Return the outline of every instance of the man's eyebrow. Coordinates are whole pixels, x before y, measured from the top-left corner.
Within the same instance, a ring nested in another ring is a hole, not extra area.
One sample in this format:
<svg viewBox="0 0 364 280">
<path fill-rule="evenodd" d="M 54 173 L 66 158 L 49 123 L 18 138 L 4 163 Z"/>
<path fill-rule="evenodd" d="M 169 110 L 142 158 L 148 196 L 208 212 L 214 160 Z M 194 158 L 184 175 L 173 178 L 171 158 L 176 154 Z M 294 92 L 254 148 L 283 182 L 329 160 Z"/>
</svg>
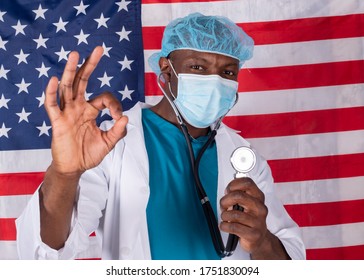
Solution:
<svg viewBox="0 0 364 280">
<path fill-rule="evenodd" d="M 208 62 L 208 60 L 204 58 L 192 55 L 190 56 L 188 56 L 184 59 L 187 60 L 195 60 L 199 61 Z"/>
<path fill-rule="evenodd" d="M 188 63 L 188 62 L 199 63 L 210 63 L 210 60 L 207 58 L 202 57 L 195 54 L 187 54 L 183 59 L 184 61 Z M 226 67 L 239 67 L 239 63 L 240 62 L 231 60 L 225 63 L 221 63 L 221 66 Z M 173 56 L 171 56 L 172 61 L 173 60 Z"/>
<path fill-rule="evenodd" d="M 209 63 L 209 60 L 202 57 L 190 56 L 188 57 L 186 57 L 185 60 L 191 60 L 201 62 Z M 222 65 L 226 66 L 224 67 L 229 66 L 237 66 L 238 64 L 238 62 L 228 62 Z"/>
<path fill-rule="evenodd" d="M 240 64 L 237 62 L 232 62 L 225 64 L 225 66 L 237 66 Z"/>
</svg>

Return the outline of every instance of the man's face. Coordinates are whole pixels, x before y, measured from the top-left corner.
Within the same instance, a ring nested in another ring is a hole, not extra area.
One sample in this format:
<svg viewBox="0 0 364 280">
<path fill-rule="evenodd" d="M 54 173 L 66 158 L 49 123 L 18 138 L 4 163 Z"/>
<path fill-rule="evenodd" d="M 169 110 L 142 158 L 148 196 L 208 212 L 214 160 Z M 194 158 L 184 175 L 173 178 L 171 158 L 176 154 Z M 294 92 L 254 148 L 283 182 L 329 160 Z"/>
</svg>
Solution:
<svg viewBox="0 0 364 280">
<path fill-rule="evenodd" d="M 227 56 L 219 54 L 195 51 L 191 50 L 177 50 L 172 52 L 169 56 L 169 58 L 177 74 L 182 73 L 196 74 L 203 75 L 218 75 L 226 79 L 237 81 L 238 77 L 239 69 L 239 62 L 237 59 Z M 170 67 L 167 59 L 162 57 L 161 66 L 162 66 L 161 70 L 163 71 L 163 64 L 165 66 L 164 70 L 169 71 L 169 80 L 171 84 L 172 90 L 176 95 L 177 91 L 177 84 L 178 80 L 176 76 Z"/>
</svg>

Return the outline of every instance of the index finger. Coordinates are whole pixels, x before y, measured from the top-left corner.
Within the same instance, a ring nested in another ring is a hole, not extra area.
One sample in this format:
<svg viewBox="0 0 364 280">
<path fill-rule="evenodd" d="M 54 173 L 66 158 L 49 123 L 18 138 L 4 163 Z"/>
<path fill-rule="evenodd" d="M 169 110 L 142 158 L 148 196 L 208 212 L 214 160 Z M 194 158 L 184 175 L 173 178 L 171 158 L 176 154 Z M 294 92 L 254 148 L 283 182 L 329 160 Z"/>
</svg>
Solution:
<svg viewBox="0 0 364 280">
<path fill-rule="evenodd" d="M 248 177 L 243 177 L 245 178 L 241 178 L 235 179 L 228 184 L 225 191 L 226 193 L 230 193 L 236 191 L 241 191 L 245 192 L 250 195 L 257 198 L 262 199 L 264 196 L 263 192 L 261 191 L 252 179 Z"/>
<path fill-rule="evenodd" d="M 60 101 L 60 108 L 62 109 L 64 108 L 66 104 L 70 103 L 73 99 L 73 94 L 72 89 L 75 76 L 77 68 L 77 64 L 79 59 L 79 55 L 76 51 L 72 51 L 69 56 L 59 85 Z"/>
<path fill-rule="evenodd" d="M 90 104 L 100 111 L 106 108 L 108 108 L 110 112 L 113 119 L 117 120 L 122 117 L 122 106 L 118 99 L 108 92 L 105 92 L 90 100 L 89 101 Z"/>
<path fill-rule="evenodd" d="M 76 74 L 74 84 L 73 83 L 74 98 L 80 98 L 78 97 L 84 98 L 84 94 L 86 90 L 89 78 L 97 66 L 103 54 L 103 49 L 101 46 L 97 46 L 83 64 Z"/>
</svg>

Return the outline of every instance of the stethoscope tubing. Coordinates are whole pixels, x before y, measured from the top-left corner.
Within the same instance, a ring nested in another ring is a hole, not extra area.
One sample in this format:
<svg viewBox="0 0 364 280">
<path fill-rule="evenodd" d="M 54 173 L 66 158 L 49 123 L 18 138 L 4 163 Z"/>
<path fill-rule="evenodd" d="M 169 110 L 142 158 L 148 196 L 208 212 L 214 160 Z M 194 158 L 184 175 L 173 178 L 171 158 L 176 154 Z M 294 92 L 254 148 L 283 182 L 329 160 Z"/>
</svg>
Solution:
<svg viewBox="0 0 364 280">
<path fill-rule="evenodd" d="M 201 182 L 199 175 L 199 164 L 203 154 L 213 141 L 216 135 L 216 128 L 212 130 L 208 139 L 204 145 L 199 152 L 195 160 L 187 128 L 184 124 L 181 127 L 181 128 L 187 144 L 191 165 L 193 169 L 193 173 L 196 189 L 208 226 L 214 247 L 219 257 L 224 258 L 232 255 L 236 248 L 238 243 L 239 237 L 233 234 L 229 234 L 227 244 L 225 248 L 221 234 L 218 224 L 217 218 L 216 218 L 209 199 Z M 242 207 L 235 205 L 234 208 L 236 210 L 242 210 Z"/>
<path fill-rule="evenodd" d="M 187 144 L 189 156 L 197 194 L 201 204 L 215 250 L 219 257 L 224 258 L 232 255 L 237 247 L 239 237 L 233 234 L 229 234 L 226 248 L 223 242 L 217 219 L 215 215 L 209 199 L 201 182 L 199 175 L 199 163 L 204 153 L 214 140 L 217 133 L 217 130 L 220 126 L 223 116 L 216 122 L 215 127 L 211 132 L 207 141 L 201 149 L 196 159 L 195 160 L 194 154 L 189 136 L 188 130 L 177 108 L 171 99 L 164 90 L 159 81 L 162 74 L 161 72 L 157 78 L 157 84 L 170 104 L 175 114 Z M 243 211 L 242 207 L 235 205 L 234 208 Z M 235 105 L 238 99 L 238 93 L 236 96 Z"/>
</svg>

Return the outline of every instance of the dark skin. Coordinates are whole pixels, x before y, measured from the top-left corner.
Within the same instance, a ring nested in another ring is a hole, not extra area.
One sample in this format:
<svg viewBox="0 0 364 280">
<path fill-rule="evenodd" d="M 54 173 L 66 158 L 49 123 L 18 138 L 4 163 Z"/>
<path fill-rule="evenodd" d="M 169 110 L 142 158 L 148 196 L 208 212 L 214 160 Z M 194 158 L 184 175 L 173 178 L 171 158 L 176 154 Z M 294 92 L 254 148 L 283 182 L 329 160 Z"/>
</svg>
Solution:
<svg viewBox="0 0 364 280">
<path fill-rule="evenodd" d="M 240 237 L 240 246 L 246 251 L 251 253 L 252 259 L 290 259 L 279 239 L 267 230 L 266 219 L 268 212 L 267 208 L 264 203 L 264 195 L 256 185 L 250 178 L 239 178 L 230 182 L 226 189 L 226 195 L 222 198 L 220 202 L 222 222 L 220 226 L 221 230 L 226 232 L 235 234 Z M 173 95 L 177 96 L 177 87 L 178 83 L 177 78 L 171 67 L 171 62 L 176 73 L 186 73 L 204 75 L 219 75 L 223 78 L 238 81 L 239 61 L 230 57 L 217 54 L 202 52 L 198 52 L 191 50 L 178 50 L 171 53 L 169 57 L 170 63 L 167 58 L 160 58 L 160 68 L 166 83 L 163 89 L 171 96 L 168 85 L 170 81 Z M 161 102 L 152 108 L 153 111 L 178 127 L 178 123 L 175 114 L 165 96 Z M 193 127 L 186 123 L 189 132 L 192 137 L 196 138 L 208 134 L 209 128 L 202 129 Z M 244 212 L 232 210 L 233 205 L 238 204 L 244 208 Z"/>
<path fill-rule="evenodd" d="M 238 72 L 239 72 L 238 60 L 225 56 L 208 53 L 200 54 L 202 53 L 190 50 L 177 50 L 170 54 L 169 59 L 173 65 L 174 69 L 177 73 L 184 73 L 206 75 L 217 74 L 224 78 L 237 81 Z M 169 91 L 168 82 L 170 82 L 172 91 L 175 97 L 177 94 L 177 78 L 172 69 L 170 63 L 167 58 L 162 57 L 160 60 L 159 65 L 164 78 L 166 82 L 164 89 L 169 96 L 173 99 Z M 165 96 L 157 105 L 152 108 L 153 111 L 178 127 L 179 126 L 175 114 Z M 195 138 L 207 134 L 210 128 L 196 128 L 190 125 L 186 122 L 187 127 L 190 135 Z"/>
<path fill-rule="evenodd" d="M 53 131 L 52 144 L 52 162 L 47 170 L 40 193 L 41 237 L 44 243 L 55 249 L 62 248 L 69 234 L 71 218 L 80 177 L 85 171 L 98 165 L 107 154 L 126 133 L 127 117 L 122 115 L 122 109 L 120 105 L 111 95 L 106 93 L 95 99 L 87 102 L 83 96 L 90 76 L 101 58 L 103 51 L 101 47 L 97 47 L 79 71 L 76 71 L 79 57 L 75 51 L 70 54 L 59 86 L 56 77 L 51 78 L 46 90 L 45 106 L 51 122 Z M 240 178 L 230 182 L 226 189 L 226 194 L 220 201 L 222 222 L 220 226 L 222 231 L 239 235 L 240 246 L 251 254 L 252 259 L 290 259 L 279 239 L 268 231 L 266 226 L 267 208 L 264 203 L 264 195 L 252 180 L 248 178 Z M 187 50 L 179 50 L 171 53 L 170 58 L 177 73 L 216 74 L 228 79 L 237 80 L 239 69 L 237 60 L 223 55 Z M 161 58 L 160 63 L 161 71 L 166 82 L 164 86 L 166 93 L 170 94 L 168 84 L 170 82 L 173 93 L 177 95 L 177 78 L 172 71 L 170 64 L 166 58 Z M 116 123 L 109 131 L 103 132 L 97 126 L 95 121 L 98 111 L 108 107 Z M 152 110 L 166 120 L 178 126 L 175 114 L 165 96 Z M 208 134 L 208 128 L 201 129 L 193 127 L 187 124 L 188 132 L 195 138 Z M 242 212 L 231 209 L 234 204 L 240 204 L 246 210 Z M 57 105 L 56 96 L 57 88 L 60 94 L 61 106 Z"/>
</svg>

